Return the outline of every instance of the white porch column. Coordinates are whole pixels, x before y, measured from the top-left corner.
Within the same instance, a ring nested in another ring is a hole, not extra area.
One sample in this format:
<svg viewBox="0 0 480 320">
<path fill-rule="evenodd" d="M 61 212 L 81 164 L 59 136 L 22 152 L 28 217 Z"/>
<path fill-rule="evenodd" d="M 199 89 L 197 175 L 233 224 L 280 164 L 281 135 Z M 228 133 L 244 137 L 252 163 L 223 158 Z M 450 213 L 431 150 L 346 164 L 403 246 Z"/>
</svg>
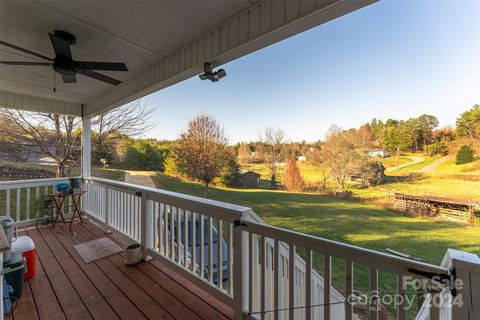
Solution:
<svg viewBox="0 0 480 320">
<path fill-rule="evenodd" d="M 82 118 L 82 157 L 81 161 L 82 169 L 82 177 L 87 177 L 91 176 L 91 118 L 84 115 Z"/>
</svg>

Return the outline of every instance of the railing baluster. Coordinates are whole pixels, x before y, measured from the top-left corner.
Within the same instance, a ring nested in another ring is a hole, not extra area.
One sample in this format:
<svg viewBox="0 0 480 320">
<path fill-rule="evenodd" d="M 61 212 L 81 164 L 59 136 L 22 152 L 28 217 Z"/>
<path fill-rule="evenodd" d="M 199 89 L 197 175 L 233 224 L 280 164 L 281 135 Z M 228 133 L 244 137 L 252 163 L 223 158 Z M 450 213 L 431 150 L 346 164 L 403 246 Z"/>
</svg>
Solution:
<svg viewBox="0 0 480 320">
<path fill-rule="evenodd" d="M 279 250 L 280 252 L 280 243 L 277 238 L 276 240 L 275 238 L 274 245 L 274 258 L 273 256 L 274 262 L 274 303 L 273 307 L 274 311 L 274 317 L 275 319 L 279 319 L 279 313 L 278 309 L 280 308 L 280 294 L 281 290 L 280 285 L 280 263 L 279 259 L 280 255 Z"/>
<path fill-rule="evenodd" d="M 7 189 L 6 192 L 6 212 L 9 217 L 11 215 L 10 206 L 10 189 Z"/>
<path fill-rule="evenodd" d="M 182 262 L 182 251 L 181 251 L 183 246 L 182 243 L 182 239 L 181 220 L 182 222 L 181 212 L 183 212 L 183 210 L 179 208 L 176 208 L 176 220 L 177 226 L 176 230 L 177 232 L 176 236 L 177 252 L 177 264 L 182 265 L 181 260 Z"/>
<path fill-rule="evenodd" d="M 289 301 L 289 319 L 293 320 L 294 319 L 295 319 L 295 286 L 295 253 L 296 249 L 295 245 L 291 244 L 289 246 Z"/>
<path fill-rule="evenodd" d="M 312 310 L 311 306 L 312 304 L 312 300 L 311 296 L 312 290 L 311 283 L 312 285 L 312 250 L 308 249 L 306 249 L 306 278 L 305 297 L 306 295 L 305 303 L 306 309 L 305 311 L 306 315 L 306 319 L 309 320 L 313 319 L 312 314 Z"/>
<path fill-rule="evenodd" d="M 26 219 L 27 221 L 30 220 L 30 202 L 30 187 L 27 187 L 26 190 Z"/>
<path fill-rule="evenodd" d="M 208 246 L 209 250 L 208 255 L 208 266 L 209 270 L 208 275 L 208 279 L 210 283 L 213 283 L 213 219 L 212 217 L 208 217 Z"/>
<path fill-rule="evenodd" d="M 157 226 L 157 233 L 158 249 L 157 247 L 158 252 L 162 253 L 163 251 L 163 239 L 164 239 L 162 231 L 162 225 L 164 217 L 164 204 L 162 203 L 158 203 L 158 218 L 156 228 Z"/>
<path fill-rule="evenodd" d="M 218 220 L 217 237 L 217 285 L 221 290 L 223 287 L 223 254 L 222 250 L 223 234 L 223 224 L 221 219 Z"/>
<path fill-rule="evenodd" d="M 233 294 L 233 262 L 234 258 L 233 256 L 234 254 L 233 249 L 234 245 L 233 236 L 233 223 L 229 223 L 229 242 L 228 251 L 229 257 L 228 261 L 229 279 L 229 293 Z"/>
<path fill-rule="evenodd" d="M 205 252 L 204 245 L 205 247 L 204 230 L 204 216 L 202 213 L 200 216 L 200 274 L 201 278 L 205 278 Z"/>
<path fill-rule="evenodd" d="M 163 223 L 164 241 L 164 253 L 165 257 L 168 257 L 169 256 L 168 251 L 169 246 L 168 237 L 169 232 L 168 231 L 168 224 L 170 213 L 170 207 L 165 204 L 164 205 L 164 219 Z"/>
<path fill-rule="evenodd" d="M 174 227 L 174 207 L 170 206 L 170 256 L 171 260 L 175 260 L 175 249 L 174 244 L 175 246 Z"/>
<path fill-rule="evenodd" d="M 348 320 L 352 320 L 353 314 L 353 305 L 348 301 L 352 301 L 351 300 L 353 292 L 353 265 L 352 261 L 345 260 L 345 281 L 346 285 L 345 302 L 345 319 Z"/>
<path fill-rule="evenodd" d="M 397 279 L 397 285 L 398 303 L 399 303 L 397 307 L 397 320 L 405 320 L 406 318 L 405 300 L 406 296 L 406 292 L 403 281 L 403 276 L 398 274 Z"/>
<path fill-rule="evenodd" d="M 188 239 L 189 241 L 188 232 L 188 224 L 189 220 L 188 218 L 189 214 L 187 210 L 183 210 L 184 216 L 184 241 L 183 245 L 184 249 L 184 256 L 185 266 L 187 269 L 189 268 L 188 263 L 188 256 L 189 250 Z"/>
<path fill-rule="evenodd" d="M 266 269 L 267 271 L 265 255 L 266 242 L 266 238 L 262 236 L 260 241 L 259 242 L 259 252 L 261 271 L 261 288 L 260 292 L 261 302 L 260 306 L 261 318 L 262 320 L 265 319 L 266 299 L 265 294 L 266 296 Z"/>
<path fill-rule="evenodd" d="M 40 217 L 39 214 L 45 214 L 42 212 L 40 212 L 40 208 L 37 209 L 37 203 L 39 203 L 40 195 L 40 189 L 41 188 L 37 187 L 35 189 L 35 198 L 36 202 L 35 211 L 35 218 L 38 219 Z"/>
<path fill-rule="evenodd" d="M 21 189 L 16 189 L 16 222 L 19 222 L 20 220 L 21 204 L 20 199 L 21 201 Z"/>
<path fill-rule="evenodd" d="M 192 250 L 191 254 L 192 266 L 192 273 L 193 271 L 196 275 L 197 274 L 195 269 L 196 263 L 196 244 L 197 246 L 196 239 L 197 235 L 196 234 L 196 212 L 192 211 L 191 214 L 191 246 Z"/>
<path fill-rule="evenodd" d="M 378 269 L 371 267 L 370 268 L 370 298 L 371 300 L 369 306 L 369 320 L 378 320 L 379 311 L 378 290 Z"/>
<path fill-rule="evenodd" d="M 324 256 L 324 293 L 323 291 L 324 297 L 323 301 L 324 307 L 323 306 L 324 313 L 324 320 L 330 320 L 330 304 L 331 298 L 330 300 L 331 280 L 331 256 L 326 254 Z"/>
<path fill-rule="evenodd" d="M 253 291 L 254 281 L 254 264 L 253 257 L 254 259 L 253 240 L 254 234 L 252 233 L 248 233 L 249 251 L 248 249 L 249 255 L 249 260 L 248 258 L 249 266 L 249 299 L 248 308 L 249 312 L 253 312 L 253 297 L 254 289 Z"/>
</svg>

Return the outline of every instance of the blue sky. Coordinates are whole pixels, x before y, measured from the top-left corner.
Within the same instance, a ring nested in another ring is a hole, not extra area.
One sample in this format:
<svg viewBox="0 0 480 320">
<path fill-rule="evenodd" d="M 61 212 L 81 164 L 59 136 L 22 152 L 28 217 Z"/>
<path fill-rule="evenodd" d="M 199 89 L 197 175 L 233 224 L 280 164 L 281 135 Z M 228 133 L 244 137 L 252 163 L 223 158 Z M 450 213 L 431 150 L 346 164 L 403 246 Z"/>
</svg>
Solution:
<svg viewBox="0 0 480 320">
<path fill-rule="evenodd" d="M 314 141 L 322 138 L 332 123 L 344 128 L 356 127 L 375 117 L 382 119 L 392 118 L 405 119 L 425 113 L 437 116 L 441 126 L 454 124 L 458 115 L 480 101 L 480 1 L 394 1 L 384 0 L 222 66 L 228 73 L 227 77 L 216 83 L 193 78 L 150 95 L 143 100 L 155 107 L 154 120 L 157 126 L 146 136 L 161 139 L 175 139 L 195 115 L 205 112 L 215 116 L 224 127 L 231 142 L 256 140 L 266 125 L 284 129 L 291 141 Z"/>
</svg>

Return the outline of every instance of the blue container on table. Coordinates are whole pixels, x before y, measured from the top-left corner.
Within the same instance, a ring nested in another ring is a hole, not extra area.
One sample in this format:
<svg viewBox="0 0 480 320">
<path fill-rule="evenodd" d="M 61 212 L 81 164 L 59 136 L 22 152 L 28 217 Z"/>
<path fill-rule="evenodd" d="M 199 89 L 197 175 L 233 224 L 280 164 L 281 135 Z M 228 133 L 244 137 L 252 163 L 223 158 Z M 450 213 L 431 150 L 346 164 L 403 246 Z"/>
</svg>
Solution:
<svg viewBox="0 0 480 320">
<path fill-rule="evenodd" d="M 73 189 L 77 189 L 81 187 L 81 179 L 79 178 L 71 178 L 69 179 L 70 185 L 70 187 Z"/>
<path fill-rule="evenodd" d="M 60 183 L 55 186 L 57 194 L 58 193 L 68 193 L 68 192 L 70 189 L 70 184 L 68 183 Z"/>
</svg>

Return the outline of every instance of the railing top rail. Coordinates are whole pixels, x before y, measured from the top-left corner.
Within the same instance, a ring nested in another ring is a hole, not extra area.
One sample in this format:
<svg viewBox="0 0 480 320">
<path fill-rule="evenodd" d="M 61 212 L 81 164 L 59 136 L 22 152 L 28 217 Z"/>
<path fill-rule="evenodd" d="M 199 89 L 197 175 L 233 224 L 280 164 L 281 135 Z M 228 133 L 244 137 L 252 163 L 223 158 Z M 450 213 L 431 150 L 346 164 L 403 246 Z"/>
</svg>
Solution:
<svg viewBox="0 0 480 320">
<path fill-rule="evenodd" d="M 372 250 L 331 240 L 280 228 L 264 224 L 247 221 L 242 221 L 242 227 L 246 231 L 256 234 L 277 239 L 288 244 L 292 244 L 297 246 L 302 247 L 364 265 L 374 267 L 389 272 L 401 275 L 410 275 L 422 278 L 431 278 L 436 275 L 442 278 L 449 277 L 449 269 L 447 268 L 430 264 L 407 259 Z"/>
<path fill-rule="evenodd" d="M 253 211 L 250 208 L 238 205 L 203 198 L 170 191 L 133 184 L 95 177 L 84 177 L 84 181 L 90 181 L 101 184 L 131 191 L 139 192 L 146 192 L 149 200 L 155 200 L 168 202 L 179 206 L 183 206 L 183 208 L 189 210 L 189 204 L 194 206 L 196 210 L 209 210 L 228 214 L 233 215 L 230 220 L 241 219 Z"/>
<path fill-rule="evenodd" d="M 40 186 L 51 185 L 55 183 L 65 182 L 69 180 L 67 179 L 74 178 L 81 178 L 79 177 L 63 177 L 61 178 L 52 178 L 38 179 L 22 180 L 18 180 L 4 181 L 0 182 L 0 190 L 19 188 L 32 187 Z"/>
</svg>

